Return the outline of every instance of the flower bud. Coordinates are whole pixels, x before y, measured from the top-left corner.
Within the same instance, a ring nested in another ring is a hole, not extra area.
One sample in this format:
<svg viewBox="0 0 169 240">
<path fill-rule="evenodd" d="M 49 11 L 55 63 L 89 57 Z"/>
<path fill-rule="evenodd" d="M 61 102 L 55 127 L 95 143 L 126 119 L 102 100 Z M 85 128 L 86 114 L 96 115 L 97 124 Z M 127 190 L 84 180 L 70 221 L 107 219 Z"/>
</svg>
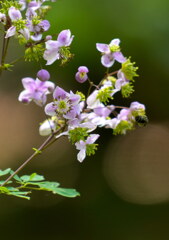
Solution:
<svg viewBox="0 0 169 240">
<path fill-rule="evenodd" d="M 51 35 L 47 35 L 45 38 L 45 42 L 46 41 L 52 40 L 52 36 Z"/>
<path fill-rule="evenodd" d="M 48 81 L 50 79 L 50 75 L 48 71 L 44 69 L 43 69 L 39 71 L 38 70 L 37 77 L 38 79 L 42 81 Z"/>
<path fill-rule="evenodd" d="M 80 66 L 78 69 L 78 71 L 75 76 L 76 80 L 80 83 L 81 83 L 85 82 L 88 78 L 87 74 L 89 71 L 87 67 L 85 66 Z"/>
</svg>

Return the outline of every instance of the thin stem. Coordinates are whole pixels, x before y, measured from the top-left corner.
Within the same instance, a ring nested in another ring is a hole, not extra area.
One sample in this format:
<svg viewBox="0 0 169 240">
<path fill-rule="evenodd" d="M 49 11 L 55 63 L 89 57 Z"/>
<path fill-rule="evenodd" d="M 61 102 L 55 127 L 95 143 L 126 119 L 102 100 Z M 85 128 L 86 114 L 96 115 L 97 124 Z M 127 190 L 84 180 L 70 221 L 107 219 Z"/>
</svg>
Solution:
<svg viewBox="0 0 169 240">
<path fill-rule="evenodd" d="M 115 108 L 124 109 L 129 109 L 129 107 L 118 106 L 114 106 Z"/>
<path fill-rule="evenodd" d="M 108 76 L 111 76 L 117 74 L 118 72 L 118 70 L 110 73 L 105 74 Z"/>
<path fill-rule="evenodd" d="M 9 44 L 10 38 L 7 38 L 6 45 L 5 44 L 4 54 L 2 60 L 2 66 L 4 64 L 7 53 L 8 48 Z"/>
<path fill-rule="evenodd" d="M 20 171 L 36 156 L 40 153 L 39 152 L 43 151 L 47 145 L 48 145 L 55 135 L 61 131 L 63 129 L 61 128 L 59 129 L 54 133 L 47 138 L 37 150 L 38 151 L 36 151 L 21 165 L 17 170 L 12 173 L 14 174 L 11 174 L 1 186 L 3 186 L 10 180 Z"/>
<path fill-rule="evenodd" d="M 3 64 L 3 58 L 5 49 L 6 41 L 5 34 L 4 32 L 3 39 L 2 49 L 1 56 L 1 67 Z M 1 71 L 2 73 L 2 70 Z"/>
<path fill-rule="evenodd" d="M 98 86 L 96 85 L 88 78 L 89 86 L 88 93 L 87 94 L 87 98 L 90 94 L 91 88 L 94 87 L 97 89 L 98 89 Z"/>
<path fill-rule="evenodd" d="M 20 61 L 25 57 L 23 56 L 19 58 L 9 63 L 12 65 Z"/>
<path fill-rule="evenodd" d="M 17 189 L 23 189 L 36 190 L 42 190 L 42 189 L 34 187 L 29 187 L 19 186 L 21 187 L 17 187 Z"/>
</svg>

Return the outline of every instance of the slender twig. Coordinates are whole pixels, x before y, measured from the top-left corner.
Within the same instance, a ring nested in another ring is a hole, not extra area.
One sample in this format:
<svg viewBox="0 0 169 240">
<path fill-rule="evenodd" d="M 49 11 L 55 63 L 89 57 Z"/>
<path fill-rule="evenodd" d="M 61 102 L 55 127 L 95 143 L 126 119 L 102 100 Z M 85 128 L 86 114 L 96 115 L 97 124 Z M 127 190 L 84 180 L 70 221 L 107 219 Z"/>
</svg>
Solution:
<svg viewBox="0 0 169 240">
<path fill-rule="evenodd" d="M 19 58 L 14 60 L 11 62 L 9 63 L 12 65 L 20 61 L 25 57 L 23 56 Z"/>
<path fill-rule="evenodd" d="M 119 71 L 115 71 L 113 72 L 105 74 L 108 76 L 111 76 L 117 74 L 118 72 Z"/>
<path fill-rule="evenodd" d="M 61 131 L 63 129 L 61 128 L 60 128 L 47 138 L 37 150 L 19 167 L 18 168 L 17 170 L 13 172 L 14 173 L 10 175 L 1 186 L 3 186 L 8 183 L 9 179 L 10 180 L 20 171 L 36 156 L 40 153 L 39 152 L 43 151 L 47 145 L 48 145 L 55 135 Z"/>
<path fill-rule="evenodd" d="M 119 106 L 114 106 L 115 108 L 124 109 L 129 109 L 129 107 Z"/>
</svg>

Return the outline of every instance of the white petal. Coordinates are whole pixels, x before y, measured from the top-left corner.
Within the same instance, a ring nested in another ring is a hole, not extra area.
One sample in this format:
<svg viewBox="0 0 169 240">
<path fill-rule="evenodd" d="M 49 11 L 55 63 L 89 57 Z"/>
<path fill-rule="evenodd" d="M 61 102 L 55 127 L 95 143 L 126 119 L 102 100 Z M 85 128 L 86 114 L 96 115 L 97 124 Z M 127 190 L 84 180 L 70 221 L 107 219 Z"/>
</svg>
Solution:
<svg viewBox="0 0 169 240">
<path fill-rule="evenodd" d="M 80 150 L 80 151 L 77 155 L 77 159 L 79 162 L 83 162 L 84 158 L 85 160 L 86 154 L 86 149 L 84 149 Z"/>
</svg>

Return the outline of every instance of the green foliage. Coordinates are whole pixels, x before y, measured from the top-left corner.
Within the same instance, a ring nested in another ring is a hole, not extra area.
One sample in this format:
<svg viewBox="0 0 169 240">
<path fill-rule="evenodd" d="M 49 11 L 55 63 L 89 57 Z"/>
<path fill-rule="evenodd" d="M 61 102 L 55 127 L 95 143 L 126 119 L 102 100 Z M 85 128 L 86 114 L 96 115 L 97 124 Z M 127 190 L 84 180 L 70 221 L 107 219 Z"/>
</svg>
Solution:
<svg viewBox="0 0 169 240">
<path fill-rule="evenodd" d="M 88 135 L 87 128 L 83 128 L 79 127 L 74 129 L 69 131 L 69 136 L 70 140 L 72 143 L 73 144 L 80 141 L 81 140 L 83 140 L 83 142 Z"/>
<path fill-rule="evenodd" d="M 47 191 L 54 193 L 52 194 L 57 194 L 66 197 L 73 198 L 81 195 L 74 189 L 70 189 L 64 188 L 59 187 L 60 184 L 58 182 L 54 182 L 46 181 L 45 180 L 44 176 L 39 175 L 35 173 L 30 174 L 32 175 L 24 175 L 20 177 L 18 175 L 14 175 L 13 180 L 6 183 L 6 185 L 2 186 L 5 181 L 5 180 L 0 181 L 1 186 L 0 187 L 0 194 L 4 194 L 21 198 L 29 200 L 32 190 L 36 190 Z M 9 168 L 5 170 L 0 170 L 0 177 L 15 173 Z"/>
<path fill-rule="evenodd" d="M 10 173 L 11 169 L 9 168 L 5 170 L 0 170 L 0 177 L 6 175 Z"/>
<path fill-rule="evenodd" d="M 12 1 L 4 0 L 2 1 L 0 1 L 1 9 L 1 13 L 7 14 L 8 13 L 8 9 L 13 6 L 14 7 L 18 9 L 22 8 L 21 7 L 21 6 L 17 1 L 13 0 L 14 1 L 10 0 Z"/>
<path fill-rule="evenodd" d="M 122 120 L 116 127 L 113 131 L 114 136 L 115 135 L 122 134 L 126 134 L 126 131 L 131 130 L 135 127 L 134 126 L 133 123 L 128 121 Z"/>
<path fill-rule="evenodd" d="M 126 98 L 127 98 L 134 92 L 134 88 L 132 84 L 130 83 L 125 84 L 123 87 L 122 85 L 121 92 L 123 97 Z"/>
<path fill-rule="evenodd" d="M 103 103 L 105 104 L 114 98 L 111 96 L 113 88 L 111 87 L 106 87 L 100 90 L 99 91 L 97 96 L 97 100 L 98 99 Z"/>
<path fill-rule="evenodd" d="M 97 150 L 98 144 L 87 144 L 86 147 L 86 155 L 89 156 L 94 155 L 96 150 Z"/>
<path fill-rule="evenodd" d="M 38 62 L 43 56 L 44 50 L 45 50 L 42 44 L 36 44 L 38 45 L 34 45 L 29 47 L 25 50 L 25 61 L 30 61 L 28 62 L 32 61 L 36 61 Z"/>
<path fill-rule="evenodd" d="M 139 76 L 136 72 L 138 69 L 139 68 L 134 66 L 135 64 L 135 62 L 132 63 L 130 60 L 130 58 L 129 58 L 123 63 L 122 64 L 122 69 L 121 69 L 125 76 L 128 80 L 134 81 L 135 80 L 132 78 L 137 77 Z"/>
</svg>

